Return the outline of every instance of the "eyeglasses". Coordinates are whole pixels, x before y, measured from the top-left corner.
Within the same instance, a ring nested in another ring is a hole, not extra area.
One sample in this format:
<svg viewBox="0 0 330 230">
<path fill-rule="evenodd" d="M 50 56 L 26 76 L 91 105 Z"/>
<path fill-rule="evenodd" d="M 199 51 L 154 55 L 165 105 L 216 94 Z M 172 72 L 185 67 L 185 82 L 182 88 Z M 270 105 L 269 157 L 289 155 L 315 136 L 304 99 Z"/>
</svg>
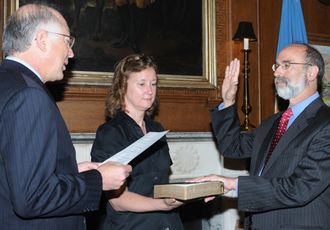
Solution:
<svg viewBox="0 0 330 230">
<path fill-rule="evenodd" d="M 60 33 L 55 32 L 47 31 L 49 33 L 62 36 L 66 38 L 65 40 L 69 48 L 72 49 L 73 46 L 75 42 L 75 37 L 68 35 Z"/>
<path fill-rule="evenodd" d="M 285 60 L 282 64 L 276 63 L 272 65 L 272 69 L 274 72 L 278 69 L 277 68 L 281 66 L 283 68 L 281 69 L 287 70 L 289 69 L 291 65 L 307 65 L 312 66 L 312 64 L 308 63 L 297 63 L 286 61 Z"/>
</svg>

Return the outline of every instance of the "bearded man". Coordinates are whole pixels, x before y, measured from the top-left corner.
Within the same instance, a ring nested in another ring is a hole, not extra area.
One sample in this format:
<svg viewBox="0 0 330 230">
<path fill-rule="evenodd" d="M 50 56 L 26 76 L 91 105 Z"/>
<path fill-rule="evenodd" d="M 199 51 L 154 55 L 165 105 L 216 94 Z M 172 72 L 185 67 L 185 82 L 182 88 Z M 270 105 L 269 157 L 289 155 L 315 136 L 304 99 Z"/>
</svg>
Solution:
<svg viewBox="0 0 330 230">
<path fill-rule="evenodd" d="M 212 124 L 220 152 L 224 157 L 239 158 L 251 158 L 250 175 L 236 178 L 230 178 L 217 175 L 211 175 L 201 178 L 197 178 L 192 181 L 223 181 L 226 191 L 233 190 L 237 195 L 239 210 L 247 213 L 244 229 L 274 230 L 283 229 L 329 229 L 330 221 L 330 110 L 323 101 L 318 91 L 321 86 L 324 73 L 324 61 L 320 53 L 312 47 L 306 44 L 291 44 L 280 52 L 277 61 L 273 66 L 277 95 L 290 102 L 287 110 L 273 115 L 261 122 L 260 126 L 251 132 L 240 132 L 240 124 L 235 103 L 238 83 L 239 69 L 239 63 L 237 59 L 233 60 L 227 68 L 222 88 L 223 103 L 212 111 Z M 205 199 L 209 201 L 213 197 Z"/>
</svg>

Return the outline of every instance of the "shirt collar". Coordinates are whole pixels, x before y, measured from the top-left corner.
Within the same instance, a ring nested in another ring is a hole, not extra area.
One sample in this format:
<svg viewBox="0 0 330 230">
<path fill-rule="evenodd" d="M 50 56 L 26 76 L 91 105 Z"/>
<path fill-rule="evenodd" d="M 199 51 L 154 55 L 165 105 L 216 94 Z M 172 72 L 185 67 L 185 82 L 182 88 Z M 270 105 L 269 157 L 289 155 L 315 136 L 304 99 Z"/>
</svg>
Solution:
<svg viewBox="0 0 330 230">
<path fill-rule="evenodd" d="M 289 107 L 291 107 L 293 114 L 294 118 L 298 117 L 303 110 L 316 99 L 320 96 L 318 92 L 315 92 L 314 94 L 297 104 L 293 106 L 290 105 Z"/>
<path fill-rule="evenodd" d="M 44 80 L 36 70 L 30 65 L 21 59 L 18 58 L 13 56 L 7 56 L 5 59 L 14 61 L 19 63 L 23 65 L 32 71 L 44 84 L 45 81 Z"/>
</svg>

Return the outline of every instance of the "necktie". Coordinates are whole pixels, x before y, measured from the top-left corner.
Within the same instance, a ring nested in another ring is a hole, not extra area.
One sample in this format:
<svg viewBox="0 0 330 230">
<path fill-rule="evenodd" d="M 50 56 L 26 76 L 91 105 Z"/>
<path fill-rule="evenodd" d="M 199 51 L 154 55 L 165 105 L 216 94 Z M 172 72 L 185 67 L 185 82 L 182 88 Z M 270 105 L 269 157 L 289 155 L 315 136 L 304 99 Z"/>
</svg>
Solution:
<svg viewBox="0 0 330 230">
<path fill-rule="evenodd" d="M 288 108 L 282 115 L 281 119 L 278 126 L 275 136 L 274 136 L 268 153 L 265 159 L 264 168 L 267 163 L 274 149 L 287 128 L 288 122 L 291 116 L 293 115 L 292 110 L 291 108 Z"/>
</svg>

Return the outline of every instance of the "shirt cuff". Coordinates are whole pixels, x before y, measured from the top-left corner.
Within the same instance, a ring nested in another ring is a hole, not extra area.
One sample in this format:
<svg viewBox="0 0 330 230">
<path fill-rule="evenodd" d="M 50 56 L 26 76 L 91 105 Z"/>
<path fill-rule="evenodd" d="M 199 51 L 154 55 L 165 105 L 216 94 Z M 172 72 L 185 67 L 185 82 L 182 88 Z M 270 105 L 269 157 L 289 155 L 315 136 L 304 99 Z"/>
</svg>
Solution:
<svg viewBox="0 0 330 230">
<path fill-rule="evenodd" d="M 224 110 L 224 103 L 223 102 L 219 104 L 218 107 L 218 111 L 222 110 L 223 108 Z"/>
</svg>

